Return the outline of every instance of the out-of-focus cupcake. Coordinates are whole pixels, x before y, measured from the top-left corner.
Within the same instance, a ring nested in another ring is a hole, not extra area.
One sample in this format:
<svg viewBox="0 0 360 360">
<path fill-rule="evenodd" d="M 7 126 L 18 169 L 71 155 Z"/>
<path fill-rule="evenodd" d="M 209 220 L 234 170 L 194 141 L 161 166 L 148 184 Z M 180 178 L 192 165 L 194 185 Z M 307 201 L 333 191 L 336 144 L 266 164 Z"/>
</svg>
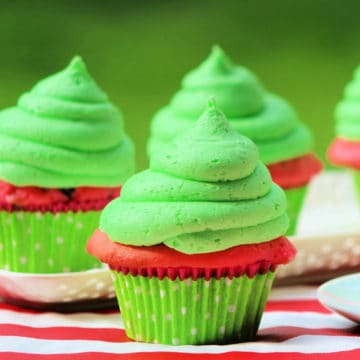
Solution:
<svg viewBox="0 0 360 360">
<path fill-rule="evenodd" d="M 122 184 L 134 171 L 134 147 L 132 142 L 124 132 L 122 116 L 118 109 L 110 103 L 105 93 L 101 90 L 88 73 L 84 63 L 80 57 L 75 57 L 66 69 L 38 82 L 31 90 L 20 96 L 16 106 L 0 111 L 0 269 L 20 272 L 47 273 L 79 271 L 98 267 L 102 265 L 85 251 L 86 242 L 98 224 L 100 212 L 107 203 L 118 195 Z"/>
<path fill-rule="evenodd" d="M 220 48 L 214 47 L 209 57 L 195 69 L 188 73 L 182 81 L 182 88 L 175 94 L 170 103 L 155 115 L 151 123 L 151 133 L 148 143 L 148 152 L 150 156 L 154 152 L 158 151 L 176 136 L 192 126 L 201 113 L 204 103 L 209 96 L 215 96 L 219 106 L 224 112 L 230 123 L 237 131 L 253 140 L 259 148 L 260 158 L 268 167 L 275 182 L 286 190 L 288 201 L 290 221 L 289 235 L 295 232 L 296 223 L 306 192 L 307 186 L 312 177 L 322 169 L 321 163 L 312 152 L 312 137 L 309 131 L 303 123 L 299 121 L 298 117 L 291 105 L 280 97 L 265 90 L 254 74 L 246 68 L 233 64 Z"/>
<path fill-rule="evenodd" d="M 100 229 L 95 232 L 87 246 L 89 252 L 108 265 L 112 271 L 126 332 L 130 338 L 140 341 L 170 344 L 190 344 L 223 343 L 251 340 L 256 334 L 277 266 L 288 262 L 295 256 L 295 249 L 283 235 L 287 231 L 286 198 L 282 189 L 272 182 L 267 168 L 259 161 L 257 148 L 253 142 L 230 127 L 226 119 L 211 100 L 206 111 L 195 125 L 168 145 L 151 154 L 150 168 L 131 177 L 124 185 L 121 197 L 113 201 L 104 209 L 100 221 Z"/>
<path fill-rule="evenodd" d="M 328 158 L 333 164 L 351 169 L 354 179 L 354 183 L 357 191 L 359 202 L 360 200 L 360 66 L 355 71 L 353 80 L 345 87 L 343 99 L 337 104 L 335 111 L 335 119 L 336 123 L 335 128 L 335 132 L 336 136 L 328 150 Z"/>
</svg>

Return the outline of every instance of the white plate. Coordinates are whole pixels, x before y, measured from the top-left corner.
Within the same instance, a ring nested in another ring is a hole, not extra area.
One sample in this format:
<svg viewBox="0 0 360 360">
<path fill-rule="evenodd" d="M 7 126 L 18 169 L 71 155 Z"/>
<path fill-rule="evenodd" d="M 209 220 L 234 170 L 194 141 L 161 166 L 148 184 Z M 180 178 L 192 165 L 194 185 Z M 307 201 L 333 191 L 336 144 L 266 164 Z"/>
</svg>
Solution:
<svg viewBox="0 0 360 360">
<path fill-rule="evenodd" d="M 63 311 L 72 310 L 75 308 L 105 307 L 109 304 L 114 304 L 115 293 L 109 270 L 106 268 L 102 269 L 92 270 L 82 272 L 78 272 L 58 274 L 29 274 L 12 272 L 0 270 L 0 298 L 8 302 L 25 306 L 36 308 L 49 308 L 58 309 Z M 88 305 L 84 307 L 84 303 L 89 303 Z"/>
<path fill-rule="evenodd" d="M 275 281 L 275 285 L 316 282 L 316 283 L 349 273 L 353 272 L 360 271 L 360 232 L 356 233 L 328 235 L 299 235 L 295 237 L 290 237 L 291 241 L 297 249 L 297 254 L 294 260 L 289 264 L 283 266 L 279 266 Z"/>
<path fill-rule="evenodd" d="M 333 279 L 320 286 L 317 293 L 319 300 L 323 305 L 349 319 L 360 324 L 360 273 L 352 274 Z"/>
<path fill-rule="evenodd" d="M 296 236 L 290 238 L 298 251 L 295 260 L 288 265 L 279 267 L 275 284 L 288 284 L 313 281 L 317 282 L 325 280 L 351 272 L 360 271 L 360 211 L 357 201 L 352 178 L 348 172 L 340 171 L 328 171 L 314 178 L 309 187 L 308 193 L 301 213 Z"/>
</svg>

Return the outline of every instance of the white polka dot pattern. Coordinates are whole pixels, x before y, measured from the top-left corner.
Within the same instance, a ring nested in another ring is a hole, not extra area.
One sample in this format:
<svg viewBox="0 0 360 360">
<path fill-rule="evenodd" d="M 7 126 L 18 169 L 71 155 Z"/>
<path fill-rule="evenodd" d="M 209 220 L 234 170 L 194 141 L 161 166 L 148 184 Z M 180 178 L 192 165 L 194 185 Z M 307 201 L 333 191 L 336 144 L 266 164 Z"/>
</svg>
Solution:
<svg viewBox="0 0 360 360">
<path fill-rule="evenodd" d="M 113 272 L 115 287 L 127 335 L 131 338 L 136 340 L 140 334 L 144 342 L 159 342 L 165 344 L 200 344 L 208 341 L 217 342 L 238 341 L 240 332 L 243 340 L 252 339 L 257 330 L 274 275 L 272 272 L 249 279 L 246 275 L 241 277 L 231 279 L 225 278 L 207 280 L 200 278 L 195 281 L 191 279 L 179 280 L 172 280 L 166 277 L 161 280 L 155 277 L 149 278 L 127 274 Z"/>
<path fill-rule="evenodd" d="M 0 211 L 0 269 L 4 269 L 5 263 L 11 271 L 29 273 L 54 273 L 82 271 L 88 269 L 101 267 L 101 263 L 85 251 L 85 244 L 98 225 L 100 211 L 56 213 L 56 216 L 50 212 L 43 213 L 37 212 L 16 211 L 12 212 Z"/>
</svg>

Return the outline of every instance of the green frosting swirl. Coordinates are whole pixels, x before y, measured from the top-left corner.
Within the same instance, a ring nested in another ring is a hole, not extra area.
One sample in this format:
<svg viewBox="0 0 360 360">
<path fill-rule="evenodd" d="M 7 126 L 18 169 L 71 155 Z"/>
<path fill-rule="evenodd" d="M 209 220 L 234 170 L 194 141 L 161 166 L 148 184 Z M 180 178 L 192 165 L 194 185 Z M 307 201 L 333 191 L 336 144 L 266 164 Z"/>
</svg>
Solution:
<svg viewBox="0 0 360 360">
<path fill-rule="evenodd" d="M 346 138 L 350 140 L 360 140 L 360 65 L 355 71 L 353 79 L 345 88 L 344 95 L 343 99 L 337 104 L 335 111 L 335 117 L 336 123 L 335 128 L 336 134 L 342 137 Z"/>
<path fill-rule="evenodd" d="M 110 103 L 105 93 L 101 90 L 88 73 L 85 65 L 80 57 L 75 57 L 66 69 L 39 82 L 28 92 L 19 97 L 17 106 L 0 111 L 0 178 L 19 186 L 31 185 L 54 188 L 66 188 L 80 186 L 112 186 L 119 185 L 134 172 L 134 146 L 128 136 L 124 133 L 122 115 L 116 107 Z"/>
<path fill-rule="evenodd" d="M 231 127 L 222 112 L 215 107 L 214 101 L 210 101 L 207 109 L 194 126 L 174 140 L 172 144 L 166 145 L 161 153 L 155 152 L 151 157 L 150 168 L 131 177 L 124 185 L 121 197 L 111 202 L 103 211 L 100 222 L 100 228 L 114 241 L 137 246 L 150 246 L 162 243 L 183 253 L 192 254 L 220 251 L 242 244 L 257 243 L 271 240 L 285 233 L 288 226 L 288 219 L 286 213 L 286 199 L 284 193 L 277 185 L 273 184 L 267 168 L 259 161 L 257 148 L 254 143 Z"/>
<path fill-rule="evenodd" d="M 148 144 L 148 153 L 151 154 L 162 151 L 163 146 L 180 133 L 189 128 L 202 112 L 204 104 L 210 96 L 214 96 L 232 125 L 237 131 L 253 140 L 259 148 L 261 160 L 267 164 L 273 163 L 301 156 L 309 152 L 312 146 L 312 138 L 310 132 L 299 120 L 293 108 L 284 100 L 278 96 L 265 91 L 255 75 L 245 68 L 233 65 L 220 48 L 214 47 L 210 55 L 200 66 L 189 73 L 184 77 L 180 91 L 176 93 L 169 105 L 159 111 L 154 117 L 151 123 L 151 134 Z"/>
</svg>

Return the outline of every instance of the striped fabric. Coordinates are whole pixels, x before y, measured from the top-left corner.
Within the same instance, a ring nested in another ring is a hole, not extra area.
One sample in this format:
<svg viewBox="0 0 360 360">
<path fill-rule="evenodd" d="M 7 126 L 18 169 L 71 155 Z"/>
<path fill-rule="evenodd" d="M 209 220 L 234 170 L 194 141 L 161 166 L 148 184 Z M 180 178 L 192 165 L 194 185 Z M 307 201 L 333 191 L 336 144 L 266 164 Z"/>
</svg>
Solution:
<svg viewBox="0 0 360 360">
<path fill-rule="evenodd" d="M 351 360 L 360 359 L 360 334 L 358 325 L 327 310 L 318 303 L 314 287 L 288 287 L 274 289 L 265 311 L 256 342 L 252 342 L 219 346 L 167 346 L 132 342 L 126 337 L 120 315 L 117 311 L 105 312 L 93 312 L 64 314 L 49 312 L 41 312 L 22 309 L 11 305 L 0 303 L 0 360 L 86 360 L 90 359 L 105 360 L 168 360 L 229 360 L 235 359 L 260 360 L 341 359 Z"/>
</svg>

